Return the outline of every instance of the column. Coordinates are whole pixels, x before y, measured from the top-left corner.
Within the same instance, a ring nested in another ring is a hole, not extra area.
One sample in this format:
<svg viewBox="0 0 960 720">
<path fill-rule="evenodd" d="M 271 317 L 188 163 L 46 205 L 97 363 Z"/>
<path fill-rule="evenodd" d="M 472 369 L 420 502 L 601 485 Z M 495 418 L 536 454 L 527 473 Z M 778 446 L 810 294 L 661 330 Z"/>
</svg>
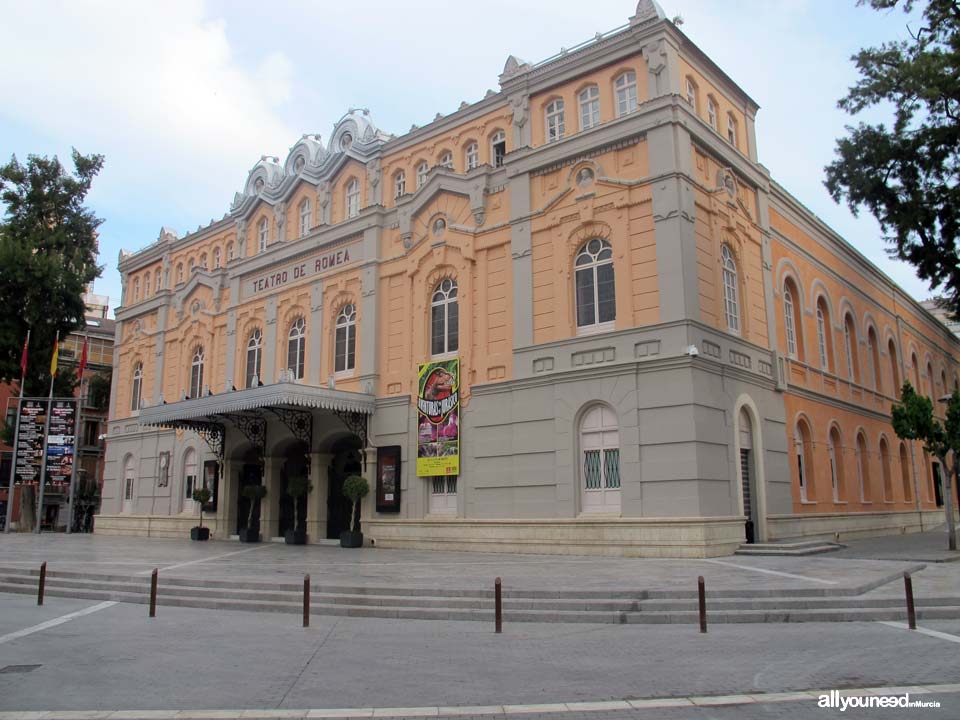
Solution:
<svg viewBox="0 0 960 720">
<path fill-rule="evenodd" d="M 374 447 L 368 447 L 360 452 L 365 453 L 366 462 L 366 466 L 363 472 L 363 476 L 367 481 L 369 485 L 369 492 L 363 499 L 361 503 L 361 523 L 373 518 L 375 506 L 376 484 L 377 449 Z"/>
<path fill-rule="evenodd" d="M 279 499 L 283 492 L 281 472 L 284 457 L 264 457 L 264 474 L 263 483 L 267 490 L 267 494 L 261 501 L 260 527 L 263 540 L 269 542 L 273 537 L 277 537 L 279 530 Z"/>
<path fill-rule="evenodd" d="M 307 513 L 307 524 L 308 542 L 315 542 L 325 539 L 327 535 L 327 500 L 329 492 L 329 468 L 333 458 L 333 454 L 314 452 L 310 454 L 310 476 L 313 489 L 308 500 Z"/>
</svg>

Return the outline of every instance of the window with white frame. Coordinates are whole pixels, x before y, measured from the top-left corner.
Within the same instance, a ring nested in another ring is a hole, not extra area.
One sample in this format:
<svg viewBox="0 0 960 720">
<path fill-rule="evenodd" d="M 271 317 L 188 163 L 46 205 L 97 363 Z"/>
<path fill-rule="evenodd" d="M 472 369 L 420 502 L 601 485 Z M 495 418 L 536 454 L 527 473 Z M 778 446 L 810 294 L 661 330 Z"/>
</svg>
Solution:
<svg viewBox="0 0 960 720">
<path fill-rule="evenodd" d="M 195 265 L 195 261 L 192 257 L 188 259 L 187 267 L 188 271 L 188 275 L 192 275 L 193 270 Z"/>
<path fill-rule="evenodd" d="M 348 182 L 345 191 L 345 197 L 346 217 L 351 218 L 355 217 L 359 214 L 360 206 L 360 185 L 358 179 L 354 178 Z"/>
<path fill-rule="evenodd" d="M 177 284 L 182 284 L 184 277 L 184 269 L 182 263 L 178 263 L 176 270 L 176 279 Z"/>
<path fill-rule="evenodd" d="M 452 170 L 454 166 L 453 158 L 453 154 L 449 151 L 444 151 L 440 157 L 439 164 L 442 167 Z"/>
<path fill-rule="evenodd" d="M 697 87 L 692 78 L 688 77 L 685 80 L 685 86 L 686 100 L 696 114 L 699 110 L 697 100 Z"/>
<path fill-rule="evenodd" d="M 394 175 L 394 197 L 398 198 L 402 196 L 406 193 L 405 178 L 405 172 L 402 170 L 398 170 Z"/>
<path fill-rule="evenodd" d="M 580 126 L 580 130 L 586 130 L 600 123 L 600 112 L 599 89 L 597 85 L 590 85 L 582 90 L 578 95 Z"/>
<path fill-rule="evenodd" d="M 191 375 L 189 397 L 194 399 L 201 397 L 204 377 L 204 351 L 202 346 L 198 346 L 193 354 L 191 366 Z"/>
<path fill-rule="evenodd" d="M 200 257 L 199 263 L 201 268 L 205 270 L 208 269 L 208 257 L 206 253 L 202 253 Z"/>
<path fill-rule="evenodd" d="M 575 290 L 577 323 L 578 329 L 595 329 L 612 327 L 616 314 L 614 273 L 612 247 L 607 241 L 595 237 L 580 248 L 575 259 Z"/>
<path fill-rule="evenodd" d="M 844 323 L 844 337 L 847 363 L 848 377 L 851 382 L 855 382 L 857 379 L 855 371 L 855 340 L 852 334 L 852 321 L 848 315 Z"/>
<path fill-rule="evenodd" d="M 490 140 L 491 148 L 491 158 L 494 167 L 500 167 L 504 164 L 504 160 L 506 152 L 506 135 L 504 131 L 498 130 L 492 135 Z"/>
<path fill-rule="evenodd" d="M 226 247 L 227 249 L 226 256 L 228 262 L 234 259 L 234 243 L 232 242 L 228 242 Z"/>
<path fill-rule="evenodd" d="M 636 76 L 633 71 L 627 71 L 617 77 L 614 84 L 616 99 L 617 117 L 621 117 L 637 110 L 637 93 Z"/>
<path fill-rule="evenodd" d="M 160 292 L 162 286 L 161 271 L 159 268 L 155 272 L 155 291 L 154 289 L 155 294 Z"/>
<path fill-rule="evenodd" d="M 563 100 L 558 98 L 549 103 L 545 109 L 546 137 L 547 142 L 553 142 L 561 139 L 564 135 L 565 124 L 564 123 L 564 104 Z"/>
<path fill-rule="evenodd" d="M 833 498 L 834 502 L 839 502 L 839 491 L 840 475 L 842 471 L 840 464 L 839 466 L 840 456 L 838 451 L 839 441 L 839 437 L 835 428 L 830 431 L 828 438 L 828 456 L 831 479 Z"/>
<path fill-rule="evenodd" d="M 819 359 L 821 368 L 825 370 L 829 370 L 828 362 L 827 339 L 827 331 L 825 315 L 822 306 L 818 303 L 816 314 L 816 318 L 818 338 Z"/>
<path fill-rule="evenodd" d="M 432 296 L 431 305 L 431 354 L 435 356 L 456 352 L 458 348 L 458 288 L 456 282 L 447 277 L 438 284 Z"/>
<path fill-rule="evenodd" d="M 740 333 L 738 273 L 734 254 L 728 245 L 722 244 L 721 250 L 724 296 L 724 308 L 726 323 L 729 330 L 735 333 Z"/>
<path fill-rule="evenodd" d="M 261 372 L 262 350 L 262 333 L 260 329 L 256 328 L 251 333 L 249 337 L 247 346 L 246 363 L 245 386 L 248 388 L 256 387 L 262 384 Z"/>
<path fill-rule="evenodd" d="M 133 285 L 133 302 L 138 302 L 140 299 L 140 279 L 135 277 Z"/>
<path fill-rule="evenodd" d="M 795 428 L 794 439 L 794 448 L 798 472 L 799 488 L 801 502 L 808 502 L 807 491 L 805 459 L 804 455 L 805 451 L 803 433 L 799 425 Z"/>
<path fill-rule="evenodd" d="M 475 142 L 471 142 L 466 146 L 465 153 L 465 166 L 468 171 L 477 168 L 479 165 L 479 145 Z"/>
<path fill-rule="evenodd" d="M 429 171 L 429 166 L 426 161 L 422 161 L 417 165 L 416 172 L 417 189 L 421 188 L 426 182 Z"/>
<path fill-rule="evenodd" d="M 311 225 L 311 212 L 312 210 L 309 198 L 304 198 L 299 205 L 299 237 L 305 237 L 309 232 Z"/>
<path fill-rule="evenodd" d="M 727 113 L 727 136 L 729 143 L 735 147 L 738 147 L 737 138 L 737 123 L 732 113 Z"/>
<path fill-rule="evenodd" d="M 355 367 L 356 321 L 356 312 L 354 304 L 347 304 L 342 307 L 337 316 L 335 326 L 335 361 L 334 365 L 335 373 L 343 373 L 353 371 Z"/>
<path fill-rule="evenodd" d="M 306 326 L 304 317 L 298 317 L 293 323 L 288 334 L 287 363 L 288 370 L 291 371 L 294 379 L 298 380 L 304 378 L 305 352 Z"/>
<path fill-rule="evenodd" d="M 134 367 L 132 378 L 131 393 L 131 411 L 138 412 L 141 406 L 142 398 L 143 366 L 141 362 L 137 362 Z"/>
<path fill-rule="evenodd" d="M 797 358 L 797 350 L 795 320 L 795 312 L 793 296 L 789 286 L 784 285 L 783 293 L 784 327 L 785 327 L 786 347 L 789 358 Z"/>
<path fill-rule="evenodd" d="M 216 247 L 213 252 L 213 268 L 218 270 L 221 266 L 221 251 L 219 247 Z"/>
<path fill-rule="evenodd" d="M 269 234 L 269 226 L 267 218 L 262 218 L 258 225 L 258 252 L 262 253 L 267 249 Z"/>
<path fill-rule="evenodd" d="M 718 131 L 718 124 L 717 105 L 712 96 L 708 96 L 707 101 L 707 116 L 709 124 L 714 131 Z"/>
<path fill-rule="evenodd" d="M 145 299 L 149 298 L 151 293 L 151 280 L 150 276 L 149 271 L 143 276 L 144 298 Z"/>
</svg>

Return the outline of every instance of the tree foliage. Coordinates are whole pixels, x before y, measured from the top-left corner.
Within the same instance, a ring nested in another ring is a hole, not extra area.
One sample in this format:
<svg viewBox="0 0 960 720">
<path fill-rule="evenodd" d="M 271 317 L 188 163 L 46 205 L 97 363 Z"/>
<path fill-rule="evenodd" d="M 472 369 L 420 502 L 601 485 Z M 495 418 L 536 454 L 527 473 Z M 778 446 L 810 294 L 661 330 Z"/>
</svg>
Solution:
<svg viewBox="0 0 960 720">
<path fill-rule="evenodd" d="M 74 173 L 69 175 L 57 157 L 49 158 L 31 155 L 23 165 L 14 157 L 0 168 L 0 190 L 6 213 L 0 223 L 0 318 L 0 380 L 19 382 L 21 350 L 29 327 L 31 331 L 28 369 L 25 390 L 28 395 L 46 395 L 48 390 L 50 361 L 56 332 L 62 337 L 83 327 L 85 308 L 83 295 L 87 287 L 102 271 L 97 265 L 97 229 L 102 222 L 84 203 L 94 178 L 103 166 L 103 155 L 84 156 L 74 150 L 72 154 Z M 76 383 L 74 368 L 60 362 L 55 388 L 57 394 L 71 395 Z"/>
<path fill-rule="evenodd" d="M 846 128 L 849 135 L 836 141 L 836 160 L 826 167 L 826 187 L 836 203 L 844 199 L 854 214 L 864 207 L 877 219 L 890 246 L 890 254 L 915 266 L 918 275 L 934 288 L 942 288 L 946 308 L 954 315 L 960 314 L 960 256 L 957 245 L 960 228 L 960 190 L 958 184 L 960 141 L 960 2 L 956 0 L 929 0 L 922 14 L 922 26 L 911 32 L 911 39 L 864 49 L 852 58 L 861 77 L 837 105 L 853 116 L 867 109 L 893 107 L 892 125 L 861 123 Z M 914 0 L 868 0 L 874 10 L 891 10 L 899 6 L 906 12 L 913 10 Z"/>
</svg>

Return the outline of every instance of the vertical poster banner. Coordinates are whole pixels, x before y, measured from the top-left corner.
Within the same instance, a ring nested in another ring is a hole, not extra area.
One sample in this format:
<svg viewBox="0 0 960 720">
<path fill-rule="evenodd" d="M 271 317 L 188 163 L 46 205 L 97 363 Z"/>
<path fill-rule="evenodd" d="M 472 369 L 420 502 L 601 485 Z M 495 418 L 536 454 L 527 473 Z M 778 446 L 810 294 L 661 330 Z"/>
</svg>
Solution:
<svg viewBox="0 0 960 720">
<path fill-rule="evenodd" d="M 401 446 L 382 446 L 377 448 L 377 467 L 376 508 L 377 512 L 400 512 L 401 485 L 400 481 L 401 459 Z"/>
<path fill-rule="evenodd" d="M 418 431 L 417 476 L 446 476 L 459 474 L 460 428 L 460 367 L 458 358 L 421 364 L 418 369 Z"/>
<path fill-rule="evenodd" d="M 15 440 L 16 450 L 16 482 L 21 483 L 29 483 L 38 481 L 41 468 L 43 445 L 43 436 L 46 419 L 47 400 L 22 400 L 20 409 L 19 432 Z"/>
<path fill-rule="evenodd" d="M 54 400 L 52 404 L 47 443 L 47 483 L 69 484 L 74 460 L 75 442 L 75 401 L 69 400 Z"/>
</svg>

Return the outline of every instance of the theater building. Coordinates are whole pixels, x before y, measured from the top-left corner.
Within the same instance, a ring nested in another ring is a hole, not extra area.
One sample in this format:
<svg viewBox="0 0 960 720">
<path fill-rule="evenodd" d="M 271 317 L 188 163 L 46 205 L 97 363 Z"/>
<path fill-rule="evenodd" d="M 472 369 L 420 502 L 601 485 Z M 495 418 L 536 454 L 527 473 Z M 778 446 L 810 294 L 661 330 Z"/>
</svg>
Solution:
<svg viewBox="0 0 960 720">
<path fill-rule="evenodd" d="M 889 423 L 889 407 L 904 379 L 936 398 L 957 384 L 960 344 L 946 328 L 772 179 L 756 155 L 756 103 L 648 0 L 642 0 L 627 24 L 534 65 L 508 57 L 496 92 L 398 136 L 378 130 L 368 110 L 350 109 L 326 138 L 305 134 L 283 159 L 265 156 L 256 163 L 223 219 L 181 237 L 165 228 L 155 243 L 120 258 L 124 303 L 119 311 L 100 533 L 186 537 L 198 514 L 189 492 L 201 482 L 216 490 L 207 522 L 216 538 L 230 538 L 246 525 L 249 505 L 239 488 L 252 482 L 267 485 L 259 520 L 264 538 L 280 537 L 295 522 L 287 484 L 306 473 L 314 487 L 303 507 L 310 542 L 338 538 L 350 512 L 339 492 L 346 474 L 362 473 L 373 488 L 363 505 L 364 537 L 378 546 L 648 556 L 708 556 L 729 553 L 743 541 L 910 532 L 943 522 L 938 466 L 918 445 L 899 441 Z"/>
</svg>

